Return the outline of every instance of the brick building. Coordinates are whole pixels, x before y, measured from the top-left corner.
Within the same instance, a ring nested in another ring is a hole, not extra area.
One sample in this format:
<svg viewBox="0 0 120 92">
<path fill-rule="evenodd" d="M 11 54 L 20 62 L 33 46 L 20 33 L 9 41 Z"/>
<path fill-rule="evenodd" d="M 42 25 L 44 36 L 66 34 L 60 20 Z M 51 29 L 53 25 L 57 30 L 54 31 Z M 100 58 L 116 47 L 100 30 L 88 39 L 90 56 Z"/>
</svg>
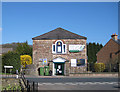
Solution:
<svg viewBox="0 0 120 92">
<path fill-rule="evenodd" d="M 87 49 L 86 42 L 87 38 L 71 32 L 66 30 L 62 28 L 58 28 L 49 32 L 33 38 L 32 37 L 33 41 L 33 65 L 35 65 L 37 71 L 40 67 L 49 66 L 50 70 L 52 70 L 52 75 L 64 75 L 68 76 L 71 73 L 77 73 L 86 72 L 87 66 Z"/>
<path fill-rule="evenodd" d="M 118 61 L 120 56 L 120 41 L 117 36 L 119 35 L 113 34 L 112 33 L 111 38 L 105 45 L 97 54 L 97 62 L 101 62 L 107 64 L 111 64 L 109 63 L 114 64 L 120 62 Z"/>
</svg>

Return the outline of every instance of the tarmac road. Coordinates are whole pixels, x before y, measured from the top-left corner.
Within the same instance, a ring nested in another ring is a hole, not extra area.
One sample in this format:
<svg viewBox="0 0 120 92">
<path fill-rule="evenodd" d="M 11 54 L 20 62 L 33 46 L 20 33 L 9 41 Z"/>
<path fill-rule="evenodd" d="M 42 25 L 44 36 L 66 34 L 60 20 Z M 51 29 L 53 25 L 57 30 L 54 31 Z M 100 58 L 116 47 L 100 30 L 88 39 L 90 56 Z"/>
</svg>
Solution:
<svg viewBox="0 0 120 92">
<path fill-rule="evenodd" d="M 68 78 L 61 77 L 63 78 L 26 78 L 30 81 L 33 81 L 38 82 L 39 90 L 118 90 L 118 78 L 72 78 L 66 77 Z"/>
<path fill-rule="evenodd" d="M 70 78 L 72 77 L 68 78 L 70 77 L 64 78 L 65 77 L 61 78 L 25 78 L 31 81 L 39 82 L 43 83 L 41 82 L 46 83 L 50 83 L 48 82 L 53 83 L 57 83 L 61 82 L 59 83 L 72 82 L 118 82 L 118 78 Z"/>
</svg>

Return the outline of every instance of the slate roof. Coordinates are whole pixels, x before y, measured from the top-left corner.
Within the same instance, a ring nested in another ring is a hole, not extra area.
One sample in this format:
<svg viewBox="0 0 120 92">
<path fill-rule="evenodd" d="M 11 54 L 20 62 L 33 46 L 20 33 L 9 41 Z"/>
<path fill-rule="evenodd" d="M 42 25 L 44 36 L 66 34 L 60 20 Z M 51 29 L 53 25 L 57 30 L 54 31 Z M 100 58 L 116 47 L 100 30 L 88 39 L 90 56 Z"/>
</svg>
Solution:
<svg viewBox="0 0 120 92">
<path fill-rule="evenodd" d="M 120 45 L 120 39 L 116 40 L 112 39 L 114 41 L 118 44 Z"/>
<path fill-rule="evenodd" d="M 32 40 L 42 40 L 55 39 L 88 39 L 86 37 L 78 35 L 78 34 L 73 33 L 69 31 L 59 27 L 60 28 L 57 28 L 49 32 L 36 37 L 32 38 Z"/>
<path fill-rule="evenodd" d="M 13 48 L 1 48 L 2 52 L 1 50 L 0 54 L 7 53 L 9 51 L 13 51 Z"/>
</svg>

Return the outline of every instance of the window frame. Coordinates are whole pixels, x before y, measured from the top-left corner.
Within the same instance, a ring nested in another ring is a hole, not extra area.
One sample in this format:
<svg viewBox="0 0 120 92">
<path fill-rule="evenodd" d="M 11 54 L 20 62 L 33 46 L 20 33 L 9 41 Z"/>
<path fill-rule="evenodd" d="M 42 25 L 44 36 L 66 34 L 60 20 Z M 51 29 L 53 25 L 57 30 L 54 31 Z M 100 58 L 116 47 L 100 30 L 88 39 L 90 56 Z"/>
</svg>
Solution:
<svg viewBox="0 0 120 92">
<path fill-rule="evenodd" d="M 54 43 L 56 44 L 52 44 L 52 53 L 57 54 L 66 54 L 67 52 L 67 45 L 62 42 L 61 40 L 58 40 Z M 57 43 L 60 42 L 61 44 L 61 52 L 58 52 L 57 48 L 58 50 Z M 56 50 L 54 51 L 53 52 L 54 49 Z M 65 45 L 65 49 L 64 47 Z M 54 48 L 54 47 L 55 47 L 56 48 Z"/>
<path fill-rule="evenodd" d="M 62 45 L 63 45 L 61 41 L 59 41 L 56 43 L 56 53 L 62 53 L 62 47 L 63 49 Z M 61 52 L 58 51 L 58 47 L 60 47 L 61 50 Z M 58 44 L 60 42 L 60 46 Z"/>
</svg>

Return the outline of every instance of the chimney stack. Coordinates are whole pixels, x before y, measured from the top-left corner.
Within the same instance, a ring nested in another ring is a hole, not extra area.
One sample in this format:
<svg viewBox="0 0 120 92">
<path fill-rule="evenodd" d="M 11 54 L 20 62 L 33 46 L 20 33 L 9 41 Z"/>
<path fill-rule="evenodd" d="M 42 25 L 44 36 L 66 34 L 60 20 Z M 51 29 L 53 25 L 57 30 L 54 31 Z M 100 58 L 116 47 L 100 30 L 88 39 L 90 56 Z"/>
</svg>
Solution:
<svg viewBox="0 0 120 92">
<path fill-rule="evenodd" d="M 118 35 L 115 33 L 116 34 L 112 34 L 111 37 L 115 40 L 117 40 Z"/>
</svg>

